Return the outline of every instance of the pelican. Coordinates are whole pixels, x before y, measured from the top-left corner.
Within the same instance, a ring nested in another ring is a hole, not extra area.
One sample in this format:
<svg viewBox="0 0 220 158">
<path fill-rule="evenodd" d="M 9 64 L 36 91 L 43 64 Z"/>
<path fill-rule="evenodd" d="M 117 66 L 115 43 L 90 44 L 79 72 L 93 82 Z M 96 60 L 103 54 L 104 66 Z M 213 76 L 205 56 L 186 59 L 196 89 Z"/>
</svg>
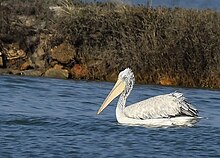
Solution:
<svg viewBox="0 0 220 158">
<path fill-rule="evenodd" d="M 125 106 L 127 98 L 129 95 L 133 87 L 135 79 L 132 71 L 130 68 L 126 68 L 126 69 L 119 73 L 118 79 L 112 90 L 110 92 L 96 114 L 100 114 L 116 97 L 120 95 L 117 105 L 116 110 L 116 117 L 117 121 L 121 124 L 135 125 L 154 126 L 158 127 L 159 126 L 190 126 L 194 125 L 197 121 L 198 113 L 197 109 L 193 107 L 190 103 L 188 103 L 182 93 L 177 92 L 161 95 L 156 96 L 136 103 L 129 106 Z"/>
</svg>

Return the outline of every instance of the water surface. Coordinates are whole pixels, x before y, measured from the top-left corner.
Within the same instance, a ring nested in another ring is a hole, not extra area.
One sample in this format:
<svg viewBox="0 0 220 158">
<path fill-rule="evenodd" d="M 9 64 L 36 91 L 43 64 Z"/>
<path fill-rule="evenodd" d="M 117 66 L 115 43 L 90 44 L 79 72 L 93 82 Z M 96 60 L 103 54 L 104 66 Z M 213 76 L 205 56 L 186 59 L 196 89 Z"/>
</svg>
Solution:
<svg viewBox="0 0 220 158">
<path fill-rule="evenodd" d="M 166 87 L 147 85 L 135 85 L 135 86 L 128 100 L 128 104 L 156 95 L 172 92 L 176 90 L 183 92 L 190 102 L 200 111 L 199 116 L 205 117 L 193 127 L 157 128 L 149 128 L 138 126 L 126 126 L 118 124 L 115 118 L 115 100 L 101 115 L 97 116 L 96 113 L 99 107 L 112 87 L 114 83 L 102 82 L 63 80 L 44 78 L 35 78 L 12 76 L 0 76 L 0 157 L 14 157 L 18 158 L 31 157 L 75 157 L 132 157 L 153 157 L 157 158 L 172 157 L 220 157 L 220 99 L 220 91 L 214 90 L 193 89 Z"/>
<path fill-rule="evenodd" d="M 220 8 L 220 1 L 218 0 L 113 0 L 111 1 L 115 1 L 119 3 L 123 3 L 137 5 L 149 5 L 153 7 L 163 6 L 170 7 L 178 7 L 190 9 L 208 9 L 219 10 Z"/>
</svg>

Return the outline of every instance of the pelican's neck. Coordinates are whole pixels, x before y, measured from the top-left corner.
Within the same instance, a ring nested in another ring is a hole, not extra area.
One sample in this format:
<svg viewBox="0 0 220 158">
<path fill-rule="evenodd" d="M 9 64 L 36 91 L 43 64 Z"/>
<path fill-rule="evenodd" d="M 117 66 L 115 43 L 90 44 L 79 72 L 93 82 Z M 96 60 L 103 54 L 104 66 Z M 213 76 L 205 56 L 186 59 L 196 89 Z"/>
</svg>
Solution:
<svg viewBox="0 0 220 158">
<path fill-rule="evenodd" d="M 121 94 L 118 101 L 116 109 L 116 117 L 118 121 L 119 122 L 120 122 L 119 119 L 124 117 L 124 111 L 127 97 L 128 97 L 133 87 L 134 81 L 134 79 L 133 72 L 130 78 L 126 83 L 125 89 L 124 90 Z"/>
<path fill-rule="evenodd" d="M 119 117 L 124 115 L 123 111 L 125 108 L 126 100 L 127 98 L 125 94 L 123 93 L 122 93 L 119 98 L 116 109 L 116 115 L 117 121 Z"/>
</svg>

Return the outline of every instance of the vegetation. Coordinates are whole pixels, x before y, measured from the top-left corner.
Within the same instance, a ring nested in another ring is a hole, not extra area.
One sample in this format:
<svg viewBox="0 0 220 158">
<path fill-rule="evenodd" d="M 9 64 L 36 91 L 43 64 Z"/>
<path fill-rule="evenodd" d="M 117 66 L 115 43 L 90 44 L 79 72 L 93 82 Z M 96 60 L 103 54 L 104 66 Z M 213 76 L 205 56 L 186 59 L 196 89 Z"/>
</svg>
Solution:
<svg viewBox="0 0 220 158">
<path fill-rule="evenodd" d="M 82 78 L 86 79 L 115 80 L 119 71 L 127 67 L 131 67 L 135 74 L 137 81 L 143 83 L 173 85 L 197 87 L 209 87 L 220 88 L 220 13 L 210 10 L 192 10 L 177 8 L 172 9 L 166 8 L 153 8 L 141 6 L 131 6 L 113 3 L 97 3 L 87 4 L 65 0 L 57 4 L 60 8 L 56 12 L 48 9 L 52 4 L 38 0 L 32 0 L 33 2 L 25 0 L 15 3 L 11 0 L 6 5 L 2 5 L 4 1 L 1 4 L 1 21 L 0 52 L 6 44 L 4 43 L 20 42 L 21 47 L 30 54 L 34 52 L 40 40 L 30 42 L 28 36 L 39 36 L 40 33 L 51 34 L 53 38 L 47 41 L 47 45 L 44 49 L 48 51 L 52 48 L 64 42 L 66 42 L 74 46 L 76 53 L 73 59 L 72 65 L 63 65 L 70 68 L 76 64 L 81 65 L 85 68 L 87 73 Z M 18 25 L 19 15 L 35 16 L 36 23 L 30 27 Z M 37 24 L 42 24 L 42 20 L 45 24 L 42 28 Z"/>
</svg>

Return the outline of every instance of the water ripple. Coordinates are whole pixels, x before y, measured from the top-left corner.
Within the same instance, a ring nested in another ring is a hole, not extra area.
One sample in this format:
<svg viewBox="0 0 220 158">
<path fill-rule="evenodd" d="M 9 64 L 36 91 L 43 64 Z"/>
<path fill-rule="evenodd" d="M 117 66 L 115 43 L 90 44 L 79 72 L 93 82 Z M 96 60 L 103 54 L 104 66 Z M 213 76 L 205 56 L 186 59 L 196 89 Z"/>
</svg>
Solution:
<svg viewBox="0 0 220 158">
<path fill-rule="evenodd" d="M 183 92 L 187 97 L 189 101 L 193 103 L 200 112 L 199 115 L 203 117 L 194 127 L 154 128 L 148 128 L 141 126 L 126 126 L 117 123 L 115 116 L 115 107 L 116 101 L 103 112 L 102 115 L 97 116 L 96 112 L 114 83 L 63 80 L 8 76 L 0 76 L 0 105 L 1 109 L 0 116 L 0 129 L 1 133 L 0 138 L 0 157 L 100 157 L 162 157 L 220 157 L 220 126 L 219 122 L 220 104 L 219 98 L 220 92 L 211 90 L 178 88 L 180 92 Z M 137 85 L 128 100 L 129 104 L 152 96 L 175 91 L 176 87 L 166 87 L 147 85 Z"/>
</svg>

